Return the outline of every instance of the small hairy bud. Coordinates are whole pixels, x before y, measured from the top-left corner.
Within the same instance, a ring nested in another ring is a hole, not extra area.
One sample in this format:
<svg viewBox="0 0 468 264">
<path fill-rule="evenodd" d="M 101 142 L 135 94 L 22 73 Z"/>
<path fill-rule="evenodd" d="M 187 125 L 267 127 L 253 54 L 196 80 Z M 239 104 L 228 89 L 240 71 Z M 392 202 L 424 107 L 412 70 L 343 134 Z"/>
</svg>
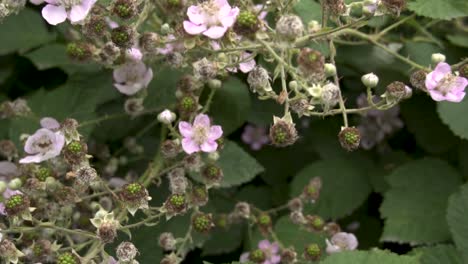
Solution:
<svg viewBox="0 0 468 264">
<path fill-rule="evenodd" d="M 200 155 L 196 154 L 191 154 L 193 155 L 186 156 L 183 161 L 184 165 L 185 168 L 190 171 L 198 172 L 203 165 L 203 162 Z"/>
<path fill-rule="evenodd" d="M 289 215 L 291 222 L 297 225 L 302 225 L 306 223 L 306 221 L 305 217 L 301 211 L 292 211 Z"/>
<path fill-rule="evenodd" d="M 234 216 L 238 218 L 243 218 L 247 219 L 250 218 L 251 210 L 250 211 L 250 206 L 248 203 L 244 202 L 239 202 L 235 205 L 234 212 Z"/>
<path fill-rule="evenodd" d="M 173 194 L 184 194 L 188 186 L 188 182 L 186 176 L 185 178 L 185 173 L 184 169 L 180 168 L 177 168 L 172 170 L 172 171 L 168 173 L 168 177 L 170 182 L 170 189 Z"/>
<path fill-rule="evenodd" d="M 341 228 L 337 223 L 333 222 L 328 222 L 324 227 L 324 232 L 325 230 L 330 237 L 333 236 L 338 233 L 341 232 Z"/>
<path fill-rule="evenodd" d="M 202 170 L 202 176 L 206 184 L 211 186 L 215 186 L 219 185 L 222 180 L 224 176 L 222 169 L 218 166 L 214 164 L 207 164 Z"/>
<path fill-rule="evenodd" d="M 95 37 L 100 38 L 104 36 L 108 29 L 108 25 L 107 22 L 104 17 L 100 16 L 92 15 L 87 21 L 84 26 L 84 31 L 87 36 Z"/>
<path fill-rule="evenodd" d="M 364 85 L 369 88 L 373 88 L 377 86 L 379 81 L 379 80 L 378 76 L 373 73 L 369 73 L 362 76 L 361 80 Z"/>
<path fill-rule="evenodd" d="M 249 72 L 247 80 L 248 83 L 251 91 L 254 93 L 258 93 L 261 95 L 263 95 L 267 93 L 272 92 L 272 88 L 270 82 L 270 78 L 267 70 L 260 66 L 256 66 L 253 70 Z"/>
<path fill-rule="evenodd" d="M 119 260 L 120 261 L 125 262 L 129 262 L 135 259 L 138 254 L 138 250 L 134 245 L 133 243 L 129 242 L 123 242 L 117 247 L 116 251 L 116 255 Z"/>
<path fill-rule="evenodd" d="M 302 21 L 301 18 L 295 15 L 285 15 L 280 17 L 276 24 L 276 31 L 282 38 L 293 40 L 301 36 L 302 36 L 304 30 L 304 26 Z"/>
<path fill-rule="evenodd" d="M 292 198 L 288 203 L 288 207 L 290 211 L 302 211 L 303 207 L 303 204 L 301 199 L 299 198 Z"/>
<path fill-rule="evenodd" d="M 295 125 L 292 121 L 285 118 L 281 118 L 274 117 L 274 124 L 270 128 L 269 136 L 272 144 L 278 147 L 285 147 L 294 144 L 298 138 L 297 131 Z"/>
<path fill-rule="evenodd" d="M 306 246 L 304 252 L 303 257 L 307 260 L 312 261 L 316 261 L 320 259 L 321 255 L 321 250 L 318 244 L 313 243 Z"/>
<path fill-rule="evenodd" d="M 71 253 L 67 252 L 62 254 L 57 257 L 57 264 L 77 264 L 81 263 L 79 259 L 76 255 L 75 255 Z"/>
<path fill-rule="evenodd" d="M 461 76 L 467 78 L 468 78 L 468 64 L 464 64 L 460 66 L 458 70 L 460 75 Z"/>
<path fill-rule="evenodd" d="M 140 47 L 144 50 L 143 51 L 150 53 L 152 53 L 156 52 L 160 42 L 160 36 L 157 34 L 153 32 L 146 32 L 144 33 L 143 33 L 139 40 Z"/>
<path fill-rule="evenodd" d="M 325 77 L 325 59 L 323 55 L 319 51 L 308 48 L 302 48 L 297 58 L 297 63 L 300 69 L 310 80 L 315 81 L 319 81 Z"/>
<path fill-rule="evenodd" d="M 112 12 L 117 16 L 123 19 L 129 19 L 133 17 L 136 13 L 137 12 L 136 7 L 133 0 L 116 0 L 113 4 Z"/>
<path fill-rule="evenodd" d="M 338 135 L 339 141 L 342 147 L 347 150 L 349 151 L 353 151 L 359 148 L 360 140 L 361 138 L 360 133 L 358 129 L 354 127 L 347 127 L 342 129 Z"/>
<path fill-rule="evenodd" d="M 306 225 L 308 229 L 319 232 L 323 231 L 325 225 L 325 221 L 319 216 L 315 215 L 308 215 L 304 218 L 306 218 Z"/>
<path fill-rule="evenodd" d="M 158 117 L 158 121 L 164 124 L 169 125 L 173 122 L 174 122 L 176 118 L 176 114 L 173 112 L 167 109 L 158 114 L 157 119 Z"/>
<path fill-rule="evenodd" d="M 129 48 L 133 46 L 134 44 L 135 33 L 133 29 L 131 27 L 125 26 L 119 26 L 121 27 L 114 28 L 111 33 L 111 39 L 114 44 L 121 48 Z"/>
<path fill-rule="evenodd" d="M 295 248 L 287 248 L 283 250 L 281 254 L 281 263 L 288 264 L 293 264 L 297 262 L 297 252 L 293 249 Z"/>
<path fill-rule="evenodd" d="M 394 82 L 393 82 L 387 86 L 386 91 L 387 100 L 398 101 L 409 98 L 412 94 L 412 90 L 403 83 L 401 82 L 396 81 Z"/>
<path fill-rule="evenodd" d="M 345 4 L 343 0 L 325 0 L 324 4 L 327 11 L 331 13 L 331 15 L 335 16 L 339 16 L 346 12 L 346 8 Z"/>
<path fill-rule="evenodd" d="M 208 81 L 208 87 L 211 89 L 220 89 L 222 86 L 222 81 L 217 79 L 212 79 Z"/>
<path fill-rule="evenodd" d="M 332 76 L 336 75 L 337 74 L 337 70 L 335 65 L 330 63 L 326 63 L 324 66 L 325 75 L 329 77 Z"/>
<path fill-rule="evenodd" d="M 410 77 L 410 82 L 412 86 L 412 87 L 425 91 L 427 90 L 425 84 L 425 82 L 427 74 L 424 70 L 420 70 L 413 72 Z"/>
<path fill-rule="evenodd" d="M 109 222 L 104 221 L 98 228 L 97 230 L 97 234 L 102 243 L 112 243 L 117 236 L 117 231 L 118 225 L 116 225 L 113 221 L 109 221 Z"/>
<path fill-rule="evenodd" d="M 173 234 L 169 232 L 163 232 L 159 237 L 159 246 L 165 251 L 172 251 L 176 249 L 176 239 L 175 239 Z"/>
<path fill-rule="evenodd" d="M 23 183 L 22 185 L 22 180 L 19 178 L 15 178 L 9 181 L 11 182 L 8 183 L 8 187 L 13 190 L 18 190 L 22 187 Z"/>
<path fill-rule="evenodd" d="M 9 160 L 11 160 L 18 155 L 18 152 L 16 147 L 14 143 L 10 140 L 0 140 L 0 156 L 2 156 L 8 159 Z"/>
<path fill-rule="evenodd" d="M 239 14 L 237 18 L 236 22 L 234 26 L 234 30 L 238 33 L 244 35 L 251 35 L 258 31 L 260 23 L 258 19 L 258 18 L 257 14 L 249 10 L 242 10 Z"/>
<path fill-rule="evenodd" d="M 124 109 L 127 114 L 133 117 L 135 117 L 139 115 L 143 112 L 144 108 L 144 99 L 142 98 L 130 98 L 126 100 L 124 104 Z"/>
<path fill-rule="evenodd" d="M 401 12 L 406 6 L 406 0 L 382 0 L 382 2 L 386 8 L 397 15 L 399 15 Z"/>
<path fill-rule="evenodd" d="M 181 151 L 181 146 L 178 140 L 165 140 L 161 145 L 161 152 L 164 158 L 173 158 L 177 156 Z"/>
<path fill-rule="evenodd" d="M 209 197 L 208 192 L 205 186 L 199 185 L 200 186 L 196 186 L 192 187 L 190 194 L 190 201 L 193 206 L 204 206 L 208 201 Z"/>
<path fill-rule="evenodd" d="M 5 210 L 8 216 L 16 216 L 29 211 L 30 202 L 29 198 L 22 194 L 17 194 L 13 195 L 4 202 Z"/>
<path fill-rule="evenodd" d="M 217 73 L 217 69 L 216 65 L 212 62 L 205 58 L 204 58 L 200 60 L 199 60 L 194 63 L 193 64 L 193 69 L 194 77 L 199 80 L 206 81 L 207 81 L 216 77 Z"/>
<path fill-rule="evenodd" d="M 185 213 L 185 212 L 187 208 L 187 200 L 185 195 L 183 194 L 171 194 L 173 195 L 169 196 L 164 205 L 168 215 L 171 216 Z"/>
<path fill-rule="evenodd" d="M 324 111 L 328 111 L 328 110 L 336 105 L 339 101 L 340 94 L 340 90 L 338 86 L 333 83 L 328 83 L 322 87 L 321 99 L 324 106 Z"/>
<path fill-rule="evenodd" d="M 214 226 L 214 225 L 211 214 L 199 213 L 198 213 L 193 216 L 192 221 L 192 225 L 195 231 L 202 233 L 209 233 L 209 232 Z"/>
<path fill-rule="evenodd" d="M 66 51 L 69 57 L 74 60 L 82 62 L 84 61 L 88 61 L 92 57 L 93 53 L 93 49 L 91 45 L 86 43 L 69 43 L 67 46 Z"/>
<path fill-rule="evenodd" d="M 76 172 L 75 178 L 78 184 L 83 185 L 88 185 L 97 179 L 98 177 L 97 171 L 93 168 L 89 166 L 82 166 L 84 167 L 80 167 Z"/>
</svg>

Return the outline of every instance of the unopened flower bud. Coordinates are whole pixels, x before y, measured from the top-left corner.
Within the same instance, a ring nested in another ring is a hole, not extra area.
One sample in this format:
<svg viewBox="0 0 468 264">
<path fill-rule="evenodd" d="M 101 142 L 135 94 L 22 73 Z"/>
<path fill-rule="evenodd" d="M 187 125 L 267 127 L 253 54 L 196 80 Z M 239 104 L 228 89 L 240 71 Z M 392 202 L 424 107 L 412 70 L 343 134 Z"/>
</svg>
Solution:
<svg viewBox="0 0 468 264">
<path fill-rule="evenodd" d="M 67 45 L 67 47 L 66 51 L 69 57 L 74 60 L 83 62 L 88 60 L 91 59 L 92 55 L 92 49 L 91 45 L 84 43 L 71 43 Z"/>
<path fill-rule="evenodd" d="M 166 23 L 162 25 L 161 28 L 161 32 L 163 35 L 167 35 L 167 34 L 171 33 L 171 28 L 169 24 Z"/>
<path fill-rule="evenodd" d="M 369 73 L 362 76 L 361 80 L 364 85 L 369 88 L 373 88 L 377 86 L 379 81 L 379 80 L 378 76 L 373 73 Z"/>
<path fill-rule="evenodd" d="M 173 112 L 167 109 L 166 109 L 157 116 L 159 122 L 163 123 L 164 124 L 169 125 L 173 122 L 174 122 L 176 118 L 176 114 Z"/>
<path fill-rule="evenodd" d="M 324 111 L 328 111 L 329 109 L 333 107 L 339 102 L 340 94 L 340 90 L 338 86 L 333 83 L 328 83 L 322 87 L 321 99 L 324 106 Z"/>
<path fill-rule="evenodd" d="M 168 232 L 163 232 L 159 237 L 159 246 L 165 251 L 172 251 L 176 249 L 176 239 L 175 239 L 173 234 Z"/>
<path fill-rule="evenodd" d="M 119 26 L 121 27 L 114 28 L 111 33 L 111 39 L 113 43 L 122 48 L 129 48 L 133 46 L 134 44 L 135 33 L 133 29 L 131 27 L 125 26 Z"/>
<path fill-rule="evenodd" d="M 280 36 L 287 39 L 293 40 L 301 36 L 302 36 L 304 30 L 304 26 L 302 21 L 301 18 L 295 15 L 282 15 L 276 24 L 276 31 L 278 34 Z"/>
<path fill-rule="evenodd" d="M 117 16 L 123 19 L 129 19 L 133 17 L 136 13 L 137 12 L 136 7 L 133 0 L 116 0 L 113 5 L 112 12 Z"/>
<path fill-rule="evenodd" d="M 324 66 L 324 70 L 327 77 L 328 75 L 328 77 L 336 75 L 337 71 L 336 67 L 335 65 L 330 63 L 326 63 Z"/>
<path fill-rule="evenodd" d="M 318 244 L 313 243 L 306 246 L 304 252 L 303 256 L 306 260 L 311 261 L 316 261 L 320 259 L 321 255 L 321 250 Z"/>
<path fill-rule="evenodd" d="M 267 70 L 260 66 L 256 66 L 253 70 L 249 72 L 247 80 L 248 83 L 251 91 L 254 93 L 258 93 L 261 95 L 263 95 L 272 91 L 272 88 L 270 82 L 270 78 Z"/>
<path fill-rule="evenodd" d="M 423 91 L 426 91 L 427 89 L 425 85 L 425 82 L 427 74 L 424 70 L 418 70 L 414 72 L 413 72 L 410 77 L 410 82 L 412 86 L 413 87 L 419 89 Z"/>
<path fill-rule="evenodd" d="M 208 233 L 214 226 L 214 225 L 211 214 L 198 213 L 193 216 L 192 221 L 192 225 L 195 231 L 202 233 Z"/>
<path fill-rule="evenodd" d="M 306 223 L 306 221 L 305 217 L 301 211 L 292 211 L 289 215 L 291 222 L 297 225 L 302 225 Z"/>
<path fill-rule="evenodd" d="M 124 109 L 127 114 L 133 117 L 140 115 L 143 111 L 144 110 L 144 106 L 143 104 L 144 102 L 142 98 L 130 98 L 126 100 L 124 104 Z"/>
<path fill-rule="evenodd" d="M 207 156 L 209 160 L 214 162 L 218 160 L 220 156 L 219 152 L 215 151 L 216 152 L 212 152 L 208 153 L 208 156 Z"/>
<path fill-rule="evenodd" d="M 221 81 L 217 79 L 210 79 L 208 82 L 208 87 L 211 89 L 218 89 L 222 87 L 222 81 Z"/>
<path fill-rule="evenodd" d="M 204 164 L 202 158 L 201 160 L 201 156 L 195 153 L 195 154 L 190 155 L 185 157 L 183 161 L 184 165 L 185 168 L 190 171 L 198 172 L 203 165 Z"/>
<path fill-rule="evenodd" d="M 8 188 L 13 190 L 17 190 L 21 188 L 22 186 L 22 182 L 20 178 L 15 178 L 11 180 L 10 181 L 8 184 Z"/>
<path fill-rule="evenodd" d="M 301 199 L 299 198 L 292 198 L 288 203 L 288 207 L 290 211 L 302 211 L 303 207 L 303 204 Z"/>
<path fill-rule="evenodd" d="M 354 127 L 344 127 L 346 128 L 342 128 L 342 129 L 338 135 L 339 141 L 342 147 L 347 150 L 349 151 L 353 151 L 359 148 L 360 140 L 361 138 L 360 133 L 358 129 Z"/>
<path fill-rule="evenodd" d="M 202 176 L 206 184 L 211 186 L 215 186 L 219 185 L 224 176 L 223 174 L 223 170 L 218 166 L 214 164 L 208 164 L 203 168 L 202 172 Z"/>
<path fill-rule="evenodd" d="M 129 242 L 123 242 L 117 247 L 116 251 L 116 255 L 119 260 L 120 261 L 125 262 L 123 263 L 129 262 L 135 259 L 138 253 L 138 249 L 135 247 L 133 243 Z"/>
<path fill-rule="evenodd" d="M 314 20 L 313 20 L 309 21 L 309 22 L 307 26 L 307 29 L 309 33 L 315 33 L 321 30 L 321 25 L 318 21 Z"/>
<path fill-rule="evenodd" d="M 445 62 L 446 60 L 446 56 L 444 54 L 438 53 L 434 53 L 433 55 L 432 53 L 431 60 L 434 65 L 437 65 L 438 63 Z"/>
</svg>

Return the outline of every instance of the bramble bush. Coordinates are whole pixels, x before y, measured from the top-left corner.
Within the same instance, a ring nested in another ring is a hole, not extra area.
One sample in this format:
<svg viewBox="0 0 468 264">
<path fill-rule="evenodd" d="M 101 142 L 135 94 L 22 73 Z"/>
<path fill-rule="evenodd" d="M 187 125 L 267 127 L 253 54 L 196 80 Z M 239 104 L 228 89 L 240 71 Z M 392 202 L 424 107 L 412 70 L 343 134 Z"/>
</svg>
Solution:
<svg viewBox="0 0 468 264">
<path fill-rule="evenodd" d="M 0 258 L 3 263 L 111 264 L 160 263 L 232 263 L 413 264 L 468 263 L 468 101 L 465 97 L 468 73 L 468 1 L 462 0 L 63 0 L 1 0 L 0 9 Z"/>
</svg>

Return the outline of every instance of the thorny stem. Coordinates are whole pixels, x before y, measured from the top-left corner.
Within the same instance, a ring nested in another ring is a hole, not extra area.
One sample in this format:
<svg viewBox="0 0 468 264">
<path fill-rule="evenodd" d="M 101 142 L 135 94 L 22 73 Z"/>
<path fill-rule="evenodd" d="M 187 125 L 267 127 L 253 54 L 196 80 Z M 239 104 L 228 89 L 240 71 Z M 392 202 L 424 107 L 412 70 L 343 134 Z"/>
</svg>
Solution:
<svg viewBox="0 0 468 264">
<path fill-rule="evenodd" d="M 348 119 L 346 109 L 339 82 L 338 73 L 336 72 L 333 77 L 335 85 L 338 87 L 339 93 L 339 101 L 340 111 L 342 111 L 343 120 L 344 124 L 344 127 L 348 127 Z M 336 53 L 336 49 L 334 45 L 333 40 L 330 40 L 329 44 L 330 48 L 330 62 L 334 65 L 336 65 L 335 60 Z"/>
</svg>

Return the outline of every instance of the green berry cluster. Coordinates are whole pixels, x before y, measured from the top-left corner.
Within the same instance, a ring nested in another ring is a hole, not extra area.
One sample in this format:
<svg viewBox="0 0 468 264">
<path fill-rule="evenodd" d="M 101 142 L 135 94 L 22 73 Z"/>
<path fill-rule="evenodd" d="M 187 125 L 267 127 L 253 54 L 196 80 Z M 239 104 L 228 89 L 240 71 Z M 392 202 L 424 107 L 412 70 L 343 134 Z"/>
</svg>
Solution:
<svg viewBox="0 0 468 264">
<path fill-rule="evenodd" d="M 256 14 L 250 11 L 241 11 L 237 19 L 237 23 L 242 26 L 249 27 L 253 27 L 257 25 L 257 23 L 258 23 Z"/>
<path fill-rule="evenodd" d="M 50 169 L 46 167 L 41 167 L 38 171 L 36 175 L 36 178 L 41 181 L 44 182 L 48 177 L 52 177 L 52 173 Z"/>
<path fill-rule="evenodd" d="M 67 146 L 67 150 L 71 152 L 72 153 L 76 154 L 80 153 L 83 149 L 82 144 L 78 141 L 74 141 L 70 142 Z"/>
<path fill-rule="evenodd" d="M 76 259 L 72 254 L 67 252 L 60 255 L 57 259 L 57 264 L 75 264 L 77 263 Z"/>
<path fill-rule="evenodd" d="M 193 225 L 194 229 L 198 232 L 206 232 L 210 230 L 212 226 L 212 220 L 210 215 L 204 214 L 197 214 L 193 219 Z"/>
<path fill-rule="evenodd" d="M 11 196 L 6 202 L 5 204 L 6 208 L 11 209 L 15 208 L 22 205 L 24 201 L 23 196 L 24 195 L 18 194 Z"/>
<path fill-rule="evenodd" d="M 126 190 L 131 194 L 135 194 L 141 191 L 142 190 L 142 186 L 140 184 L 136 183 L 132 183 L 128 185 L 127 184 Z"/>
<path fill-rule="evenodd" d="M 175 206 L 177 208 L 183 207 L 185 204 L 186 200 L 184 195 L 177 194 L 173 194 L 175 195 L 172 195 L 169 201 L 170 201 L 171 205 Z"/>
</svg>

